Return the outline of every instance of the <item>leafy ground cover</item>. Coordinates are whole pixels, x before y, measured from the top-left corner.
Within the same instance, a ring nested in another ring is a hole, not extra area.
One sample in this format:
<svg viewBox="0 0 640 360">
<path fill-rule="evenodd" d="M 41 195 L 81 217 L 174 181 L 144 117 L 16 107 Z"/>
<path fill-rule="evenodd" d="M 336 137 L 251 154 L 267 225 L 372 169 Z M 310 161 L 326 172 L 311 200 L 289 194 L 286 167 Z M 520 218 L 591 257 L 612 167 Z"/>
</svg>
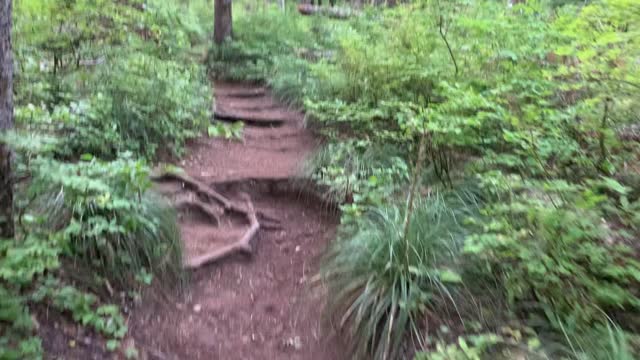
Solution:
<svg viewBox="0 0 640 360">
<path fill-rule="evenodd" d="M 0 359 L 38 359 L 44 355 L 29 310 L 40 305 L 70 316 L 74 321 L 104 337 L 102 347 L 109 351 L 120 350 L 123 357 L 137 357 L 136 347 L 120 345 L 128 331 L 120 305 L 139 299 L 140 289 L 157 279 L 170 286 L 178 286 L 183 282 L 181 246 L 174 210 L 151 191 L 150 162 L 181 155 L 186 141 L 206 130 L 210 118 L 212 94 L 200 59 L 208 37 L 208 27 L 212 14 L 207 3 L 171 4 L 160 1 L 65 1 L 31 0 L 14 2 L 15 107 L 16 129 L 2 138 L 15 150 L 16 214 L 17 233 L 15 239 L 0 241 L 0 258 Z M 114 294 L 126 294 L 122 299 Z"/>
</svg>

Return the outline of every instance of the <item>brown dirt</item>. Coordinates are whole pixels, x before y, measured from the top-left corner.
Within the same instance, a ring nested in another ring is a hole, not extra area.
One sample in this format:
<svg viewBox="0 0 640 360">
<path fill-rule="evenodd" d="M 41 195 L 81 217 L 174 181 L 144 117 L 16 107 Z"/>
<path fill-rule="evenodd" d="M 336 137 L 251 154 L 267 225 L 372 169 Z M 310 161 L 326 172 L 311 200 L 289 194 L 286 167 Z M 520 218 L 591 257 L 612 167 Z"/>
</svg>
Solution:
<svg viewBox="0 0 640 360">
<path fill-rule="evenodd" d="M 322 323 L 325 294 L 317 279 L 318 261 L 329 241 L 334 237 L 337 220 L 319 200 L 298 191 L 292 191 L 286 180 L 298 175 L 301 165 L 318 144 L 313 135 L 303 127 L 303 115 L 278 104 L 265 89 L 248 85 L 219 83 L 216 87 L 217 108 L 233 115 L 272 118 L 279 118 L 278 126 L 245 126 L 243 141 L 201 138 L 191 145 L 189 154 L 180 164 L 190 176 L 213 186 L 227 197 L 237 201 L 241 192 L 249 195 L 257 212 L 281 221 L 276 228 L 261 228 L 253 243 L 253 256 L 239 254 L 195 270 L 192 274 L 186 290 L 177 295 L 150 296 L 143 301 L 144 305 L 134 310 L 129 322 L 130 332 L 144 359 L 340 359 L 342 355 L 337 339 Z M 230 242 L 242 233 L 242 222 L 235 218 L 225 217 L 218 226 L 195 211 L 181 211 L 181 225 L 186 258 L 204 253 L 214 243 Z M 162 184 L 162 192 L 175 192 L 176 188 Z"/>
</svg>

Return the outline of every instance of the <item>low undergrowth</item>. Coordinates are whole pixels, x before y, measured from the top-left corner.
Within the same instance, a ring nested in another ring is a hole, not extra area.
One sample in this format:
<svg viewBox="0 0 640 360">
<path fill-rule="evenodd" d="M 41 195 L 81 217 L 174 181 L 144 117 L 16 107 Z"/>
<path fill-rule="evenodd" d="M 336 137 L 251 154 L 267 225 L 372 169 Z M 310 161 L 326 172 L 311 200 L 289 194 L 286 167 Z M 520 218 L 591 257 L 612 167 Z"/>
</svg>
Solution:
<svg viewBox="0 0 640 360">
<path fill-rule="evenodd" d="M 30 0 L 14 3 L 15 107 L 15 132 L 3 134 L 0 140 L 9 144 L 15 151 L 14 172 L 16 237 L 0 241 L 0 359 L 34 359 L 43 357 L 43 350 L 35 324 L 38 314 L 29 312 L 33 308 L 52 308 L 104 338 L 103 346 L 110 351 L 119 351 L 118 357 L 135 358 L 138 352 L 134 347 L 122 348 L 120 342 L 127 334 L 127 320 L 120 308 L 138 301 L 142 290 L 156 280 L 170 288 L 180 287 L 184 279 L 180 238 L 175 211 L 151 190 L 149 162 L 181 156 L 185 142 L 205 131 L 210 120 L 212 97 L 204 67 L 199 64 L 209 37 L 210 5 L 200 1 L 187 4 L 166 4 L 160 1 L 71 1 Z"/>
</svg>

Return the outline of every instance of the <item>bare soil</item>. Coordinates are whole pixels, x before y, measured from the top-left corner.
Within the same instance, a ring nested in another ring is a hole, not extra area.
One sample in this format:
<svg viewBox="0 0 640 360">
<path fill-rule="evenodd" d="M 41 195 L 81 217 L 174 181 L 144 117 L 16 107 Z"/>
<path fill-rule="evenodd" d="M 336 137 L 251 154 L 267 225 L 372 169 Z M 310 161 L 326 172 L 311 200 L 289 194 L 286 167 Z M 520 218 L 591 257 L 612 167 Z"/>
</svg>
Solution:
<svg viewBox="0 0 640 360">
<path fill-rule="evenodd" d="M 252 255 L 237 254 L 193 271 L 187 289 L 179 294 L 146 299 L 142 308 L 134 309 L 129 325 L 135 344 L 148 359 L 341 359 L 341 353 L 337 338 L 322 323 L 325 292 L 317 278 L 319 259 L 328 243 L 335 235 L 337 220 L 318 199 L 289 185 L 288 180 L 297 176 L 305 159 L 316 148 L 317 140 L 303 125 L 303 115 L 278 104 L 264 88 L 240 84 L 218 83 L 215 88 L 217 102 L 216 109 L 231 117 L 255 119 L 245 125 L 243 141 L 202 138 L 191 144 L 189 154 L 179 165 L 193 178 L 212 187 L 228 198 L 237 201 L 240 194 L 248 194 L 256 211 L 263 216 L 279 220 L 278 226 L 262 227 L 252 242 Z M 238 238 L 246 226 L 240 219 L 226 216 L 216 225 L 196 211 L 183 211 L 180 218 L 186 261 L 207 251 L 211 248 Z M 177 191 L 164 183 L 164 192 Z M 269 124 L 256 124 L 264 118 Z"/>
</svg>

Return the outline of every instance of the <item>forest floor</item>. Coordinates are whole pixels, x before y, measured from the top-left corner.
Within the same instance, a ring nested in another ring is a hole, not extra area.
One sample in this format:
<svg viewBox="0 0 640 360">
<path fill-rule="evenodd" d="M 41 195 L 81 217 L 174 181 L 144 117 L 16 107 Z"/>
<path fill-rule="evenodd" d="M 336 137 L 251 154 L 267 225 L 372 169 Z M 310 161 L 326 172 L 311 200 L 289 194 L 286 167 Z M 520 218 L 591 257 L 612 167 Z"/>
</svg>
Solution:
<svg viewBox="0 0 640 360">
<path fill-rule="evenodd" d="M 307 158 L 319 144 L 317 139 L 304 125 L 304 115 L 277 102 L 266 89 L 252 85 L 219 83 L 215 85 L 216 113 L 219 118 L 242 118 L 245 123 L 242 140 L 201 137 L 190 144 L 187 156 L 176 165 L 185 170 L 186 176 L 236 204 L 248 199 L 259 219 L 266 221 L 252 237 L 250 254 L 240 252 L 203 265 L 194 266 L 185 285 L 178 290 L 168 290 L 160 284 L 145 292 L 140 303 L 124 310 L 128 313 L 129 336 L 123 341 L 122 350 L 134 346 L 141 360 L 240 360 L 280 359 L 337 360 L 343 358 L 340 342 L 323 318 L 326 295 L 317 275 L 320 258 L 336 231 L 338 217 L 332 209 L 297 179 Z M 70 322 L 50 309 L 40 309 L 38 317 L 41 322 L 39 330 L 48 359 L 124 359 L 124 352 L 108 353 L 92 332 Z M 179 220 L 184 248 L 184 262 L 188 264 L 203 254 L 238 239 L 248 226 L 241 217 L 225 214 L 225 210 L 218 208 L 210 218 L 204 211 L 179 211 Z M 185 192 L 185 182 L 160 182 L 156 188 L 166 195 Z"/>
<path fill-rule="evenodd" d="M 190 177 L 208 185 L 230 199 L 238 199 L 238 194 L 248 194 L 256 212 L 276 221 L 277 225 L 261 228 L 253 239 L 251 255 L 236 254 L 193 270 L 185 290 L 176 295 L 156 296 L 134 310 L 129 322 L 130 332 L 140 353 L 149 359 L 340 359 L 340 353 L 337 339 L 322 321 L 325 293 L 316 276 L 320 257 L 329 241 L 334 237 L 338 219 L 320 200 L 290 184 L 300 172 L 305 160 L 319 143 L 312 133 L 304 127 L 302 114 L 279 103 L 264 88 L 241 84 L 219 83 L 215 85 L 216 115 L 220 118 L 239 118 L 245 121 L 242 141 L 203 137 L 192 143 L 187 156 L 178 164 Z M 186 262 L 226 239 L 236 237 L 243 231 L 236 220 L 230 220 L 223 226 L 195 213 L 181 212 L 180 221 Z"/>
</svg>

